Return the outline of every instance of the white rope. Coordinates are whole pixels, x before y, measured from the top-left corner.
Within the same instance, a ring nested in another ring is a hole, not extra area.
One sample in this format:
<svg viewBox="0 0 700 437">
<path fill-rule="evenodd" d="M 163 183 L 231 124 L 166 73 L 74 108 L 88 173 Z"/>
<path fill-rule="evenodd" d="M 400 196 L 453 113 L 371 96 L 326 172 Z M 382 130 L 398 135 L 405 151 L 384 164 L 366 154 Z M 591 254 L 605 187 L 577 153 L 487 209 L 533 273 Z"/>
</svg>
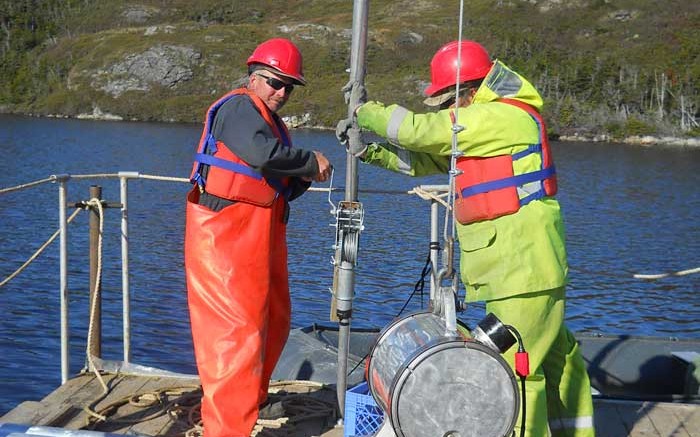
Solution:
<svg viewBox="0 0 700 437">
<path fill-rule="evenodd" d="M 43 244 L 39 248 L 34 254 L 30 256 L 28 260 L 19 267 L 16 271 L 11 274 L 0 283 L 0 288 L 6 284 L 13 279 L 18 275 L 42 253 L 55 239 L 60 233 L 60 228 Z M 67 220 L 67 223 L 70 223 L 77 215 L 82 209 L 76 209 L 70 216 Z"/>
<path fill-rule="evenodd" d="M 657 274 L 634 274 L 633 277 L 639 279 L 658 279 L 667 277 L 672 276 L 683 276 L 696 273 L 700 273 L 700 266 L 695 268 L 673 272 Z"/>
<path fill-rule="evenodd" d="M 99 223 L 98 248 L 98 259 L 95 284 L 91 294 L 92 298 L 92 303 L 90 311 L 90 315 L 88 332 L 87 349 L 86 353 L 88 362 L 96 377 L 104 389 L 104 393 L 107 393 L 109 390 L 94 362 L 91 352 L 92 347 L 92 334 L 94 326 L 101 285 L 102 263 L 103 223 L 104 225 L 103 214 L 103 207 L 100 199 L 92 198 L 87 203 L 88 206 L 97 208 Z"/>
<path fill-rule="evenodd" d="M 424 190 L 420 187 L 416 187 L 406 193 L 409 194 L 414 194 L 424 200 L 434 200 L 444 206 L 448 211 L 452 209 L 451 203 L 442 198 L 449 196 L 450 192 L 446 192 L 441 194 L 436 194 L 433 192 Z"/>
</svg>

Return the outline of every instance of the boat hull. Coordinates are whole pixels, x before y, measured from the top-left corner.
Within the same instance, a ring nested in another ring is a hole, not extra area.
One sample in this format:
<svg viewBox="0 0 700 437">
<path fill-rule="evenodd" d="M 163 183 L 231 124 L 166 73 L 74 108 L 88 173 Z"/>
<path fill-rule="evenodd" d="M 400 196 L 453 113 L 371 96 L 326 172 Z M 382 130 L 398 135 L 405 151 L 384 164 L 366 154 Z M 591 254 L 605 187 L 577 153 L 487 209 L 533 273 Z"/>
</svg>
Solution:
<svg viewBox="0 0 700 437">
<path fill-rule="evenodd" d="M 620 335 L 603 335 L 577 334 L 595 396 L 623 399 L 672 402 L 700 403 L 697 378 L 693 375 L 696 365 L 700 364 L 700 340 Z M 308 379 L 334 385 L 337 377 L 336 372 L 338 329 L 332 326 L 314 325 L 292 331 L 279 363 L 272 375 L 272 379 Z M 363 381 L 365 360 L 380 333 L 379 329 L 352 330 L 350 341 L 349 371 L 348 385 L 353 386 Z"/>
</svg>

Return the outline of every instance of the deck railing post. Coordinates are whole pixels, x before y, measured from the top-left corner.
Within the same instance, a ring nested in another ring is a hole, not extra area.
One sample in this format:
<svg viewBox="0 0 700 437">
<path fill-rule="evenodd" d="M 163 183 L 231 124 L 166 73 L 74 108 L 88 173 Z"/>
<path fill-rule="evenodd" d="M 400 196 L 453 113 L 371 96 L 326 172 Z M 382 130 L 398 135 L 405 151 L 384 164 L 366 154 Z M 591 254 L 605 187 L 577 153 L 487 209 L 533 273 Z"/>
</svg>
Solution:
<svg viewBox="0 0 700 437">
<path fill-rule="evenodd" d="M 90 283 L 89 318 L 92 327 L 88 341 L 90 348 L 88 352 L 91 356 L 101 358 L 101 294 L 97 288 L 98 284 L 99 243 L 100 223 L 101 218 L 97 208 L 93 207 L 89 209 L 89 253 L 90 275 Z M 102 200 L 102 186 L 91 185 L 89 199 L 95 199 Z M 92 308 L 95 307 L 94 314 Z"/>
<path fill-rule="evenodd" d="M 71 176 L 65 175 L 55 175 L 56 179 L 59 183 L 59 228 L 60 232 L 59 245 L 60 256 L 59 263 L 60 287 L 60 325 L 61 375 L 61 385 L 67 382 L 69 374 L 69 324 L 67 264 L 68 266 L 67 245 L 67 220 L 66 216 L 67 182 Z"/>
<path fill-rule="evenodd" d="M 122 292 L 123 314 L 123 361 L 128 364 L 131 360 L 130 337 L 130 297 L 129 274 L 129 243 L 128 220 L 128 178 L 139 178 L 139 172 L 119 172 L 120 182 L 121 220 L 121 247 L 122 269 Z"/>
</svg>

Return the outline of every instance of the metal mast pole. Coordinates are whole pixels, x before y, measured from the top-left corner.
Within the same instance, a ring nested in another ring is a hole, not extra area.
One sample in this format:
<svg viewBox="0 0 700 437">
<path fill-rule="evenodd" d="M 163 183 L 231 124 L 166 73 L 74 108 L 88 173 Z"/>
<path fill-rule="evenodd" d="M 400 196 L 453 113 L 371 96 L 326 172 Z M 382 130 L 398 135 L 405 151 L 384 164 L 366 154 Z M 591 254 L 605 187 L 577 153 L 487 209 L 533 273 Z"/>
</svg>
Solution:
<svg viewBox="0 0 700 437">
<path fill-rule="evenodd" d="M 353 11 L 352 44 L 351 48 L 350 79 L 351 83 L 356 82 L 363 85 L 366 71 L 366 59 L 368 16 L 368 0 L 355 0 Z M 351 154 L 348 154 L 347 159 L 346 184 L 345 201 L 357 201 L 358 177 L 357 169 L 358 159 Z M 359 136 L 355 135 L 350 135 L 348 147 L 350 151 L 357 151 L 363 148 L 364 144 L 352 144 L 359 141 Z M 360 102 L 352 100 L 348 102 L 348 118 L 354 117 L 354 110 Z M 353 126 L 354 129 L 360 129 L 356 126 Z M 357 96 L 351 95 L 352 98 Z"/>
<path fill-rule="evenodd" d="M 359 235 L 362 228 L 363 214 L 362 206 L 358 201 L 358 160 L 352 152 L 360 150 L 363 146 L 359 135 L 351 135 L 348 144 L 349 152 L 347 158 L 345 201 L 340 203 L 337 211 L 338 233 L 340 240 L 339 255 L 336 259 L 337 276 L 336 303 L 336 313 L 339 324 L 337 382 L 337 395 L 340 413 L 343 415 L 345 403 L 345 394 L 347 387 L 347 360 L 349 352 L 350 328 L 352 313 L 352 301 L 354 294 L 354 269 L 356 264 Z M 366 57 L 368 15 L 368 0 L 354 0 L 353 17 L 350 75 L 350 83 L 364 84 Z M 353 118 L 355 109 L 360 102 L 353 100 L 355 92 L 351 94 L 348 104 L 348 117 Z M 359 131 L 359 126 L 355 125 L 351 128 Z"/>
</svg>

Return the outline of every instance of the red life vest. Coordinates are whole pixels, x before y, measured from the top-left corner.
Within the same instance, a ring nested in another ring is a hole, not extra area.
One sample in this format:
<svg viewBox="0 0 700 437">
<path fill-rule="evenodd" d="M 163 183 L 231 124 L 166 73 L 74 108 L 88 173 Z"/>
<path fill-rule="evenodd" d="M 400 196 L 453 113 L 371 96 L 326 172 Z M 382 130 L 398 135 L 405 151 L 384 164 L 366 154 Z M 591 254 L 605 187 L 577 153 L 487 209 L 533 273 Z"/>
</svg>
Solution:
<svg viewBox="0 0 700 437">
<path fill-rule="evenodd" d="M 455 203 L 455 217 L 462 225 L 484 220 L 488 220 L 515 213 L 523 206 L 534 200 L 555 195 L 557 191 L 556 174 L 543 118 L 533 107 L 517 100 L 502 98 L 500 102 L 515 106 L 527 112 L 536 123 L 539 131 L 539 142 L 531 145 L 525 150 L 511 155 L 500 155 L 492 157 L 461 157 L 457 159 L 456 166 L 461 173 L 455 179 L 457 196 Z M 535 171 L 514 175 L 513 162 L 534 153 L 541 155 L 541 168 Z M 526 193 L 523 198 L 519 194 L 518 189 Z"/>
<path fill-rule="evenodd" d="M 286 126 L 274 116 L 261 99 L 243 87 L 230 92 L 212 104 L 207 112 L 205 124 L 196 154 L 190 181 L 199 185 L 200 189 L 216 196 L 235 201 L 241 201 L 260 206 L 270 206 L 276 197 L 280 194 L 287 196 L 288 192 L 288 178 L 281 179 L 266 177 L 242 160 L 235 154 L 222 142 L 215 139 L 211 131 L 217 110 L 226 102 L 237 95 L 247 95 L 252 101 L 260 114 L 284 147 L 291 147 L 291 141 Z M 202 173 L 202 165 L 209 166 L 206 180 Z"/>
</svg>

